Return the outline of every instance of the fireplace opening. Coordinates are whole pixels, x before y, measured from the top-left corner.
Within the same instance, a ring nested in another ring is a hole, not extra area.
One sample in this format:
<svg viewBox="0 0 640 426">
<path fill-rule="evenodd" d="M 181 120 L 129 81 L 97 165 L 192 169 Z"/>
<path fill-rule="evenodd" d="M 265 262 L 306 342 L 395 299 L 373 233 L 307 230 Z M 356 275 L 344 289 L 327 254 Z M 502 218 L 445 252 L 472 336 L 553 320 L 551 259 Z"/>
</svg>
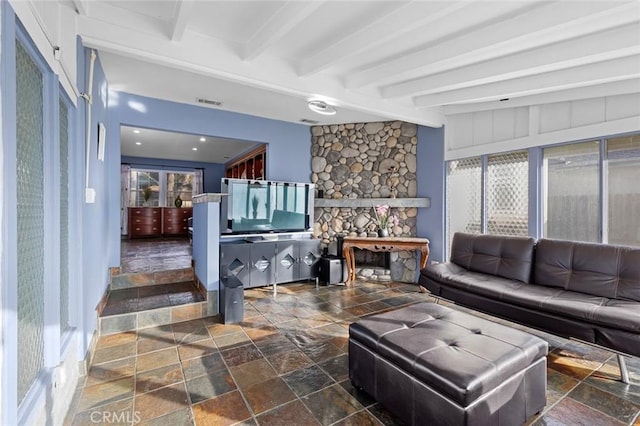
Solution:
<svg viewBox="0 0 640 426">
<path fill-rule="evenodd" d="M 361 267 L 390 269 L 390 252 L 374 252 L 357 248 L 355 248 L 354 251 L 355 263 L 356 267 L 363 268 Z"/>
</svg>

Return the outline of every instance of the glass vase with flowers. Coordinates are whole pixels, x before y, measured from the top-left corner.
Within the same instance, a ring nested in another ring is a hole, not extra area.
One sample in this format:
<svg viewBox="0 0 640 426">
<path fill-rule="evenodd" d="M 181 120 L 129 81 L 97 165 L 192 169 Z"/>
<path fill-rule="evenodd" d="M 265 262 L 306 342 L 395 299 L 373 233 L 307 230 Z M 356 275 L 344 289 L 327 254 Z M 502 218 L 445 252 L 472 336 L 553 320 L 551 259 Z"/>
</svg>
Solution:
<svg viewBox="0 0 640 426">
<path fill-rule="evenodd" d="M 398 217 L 394 212 L 393 214 L 389 205 L 378 205 L 374 207 L 374 211 L 378 228 L 378 237 L 389 237 L 389 227 L 393 227 L 398 225 L 399 221 Z"/>
</svg>

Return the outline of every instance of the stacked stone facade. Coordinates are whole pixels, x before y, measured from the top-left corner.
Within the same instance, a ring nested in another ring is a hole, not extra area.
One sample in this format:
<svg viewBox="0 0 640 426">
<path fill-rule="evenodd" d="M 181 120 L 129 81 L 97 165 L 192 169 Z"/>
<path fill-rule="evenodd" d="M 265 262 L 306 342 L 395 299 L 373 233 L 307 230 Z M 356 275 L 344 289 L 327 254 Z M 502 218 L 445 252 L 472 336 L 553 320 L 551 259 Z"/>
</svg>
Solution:
<svg viewBox="0 0 640 426">
<path fill-rule="evenodd" d="M 354 208 L 334 207 L 315 209 L 314 235 L 322 239 L 323 245 L 330 247 L 335 244 L 337 235 L 352 236 L 375 236 L 378 228 L 373 208 L 380 202 L 366 203 L 369 198 L 399 198 L 416 197 L 417 191 L 416 166 L 417 140 L 417 125 L 399 121 L 384 122 L 361 123 L 311 127 L 312 138 L 311 151 L 312 157 L 311 180 L 323 194 L 323 198 L 340 199 L 346 198 L 362 200 L 362 206 Z M 413 282 L 417 265 L 413 252 L 400 252 L 391 254 L 391 271 L 360 268 L 359 275 L 371 279 L 406 281 Z M 390 236 L 416 236 L 417 207 L 391 209 L 399 218 L 399 225 L 389 228 Z"/>
</svg>

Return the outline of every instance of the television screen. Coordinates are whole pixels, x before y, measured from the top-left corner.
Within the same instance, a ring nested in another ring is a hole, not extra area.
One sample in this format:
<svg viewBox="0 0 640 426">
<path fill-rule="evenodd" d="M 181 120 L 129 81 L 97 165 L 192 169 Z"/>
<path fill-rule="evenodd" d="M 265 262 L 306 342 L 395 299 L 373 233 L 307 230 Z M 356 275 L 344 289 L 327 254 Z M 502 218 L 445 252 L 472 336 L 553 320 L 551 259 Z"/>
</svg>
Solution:
<svg viewBox="0 0 640 426">
<path fill-rule="evenodd" d="M 228 197 L 223 197 L 221 216 L 222 232 L 235 234 L 242 233 L 260 233 L 310 230 L 313 222 L 313 185 L 306 183 L 298 183 L 246 180 L 242 179 L 222 179 L 222 192 L 227 193 Z"/>
</svg>

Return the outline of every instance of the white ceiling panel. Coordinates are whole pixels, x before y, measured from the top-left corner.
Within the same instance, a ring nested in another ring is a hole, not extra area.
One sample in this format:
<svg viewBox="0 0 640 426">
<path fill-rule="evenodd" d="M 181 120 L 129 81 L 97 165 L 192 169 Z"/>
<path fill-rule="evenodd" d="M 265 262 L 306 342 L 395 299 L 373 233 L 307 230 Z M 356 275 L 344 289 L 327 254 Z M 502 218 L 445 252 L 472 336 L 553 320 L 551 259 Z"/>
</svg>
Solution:
<svg viewBox="0 0 640 426">
<path fill-rule="evenodd" d="M 126 126 L 121 126 L 120 132 L 121 144 L 121 156 L 127 156 L 147 158 L 168 159 L 186 161 L 223 164 L 239 155 L 250 151 L 260 145 L 255 142 L 238 140 L 207 135 L 188 134 Z"/>
<path fill-rule="evenodd" d="M 86 45 L 97 50 L 111 88 L 151 97 L 194 104 L 196 96 L 222 101 L 222 109 L 293 122 L 308 119 L 325 124 L 399 119 L 429 126 L 443 125 L 445 111 L 482 111 L 492 107 L 524 106 L 537 102 L 572 100 L 600 96 L 627 94 L 639 97 L 637 63 L 640 47 L 640 0 L 539 1 L 535 0 L 387 1 L 296 0 L 286 1 L 202 1 L 198 0 L 106 1 L 94 0 L 78 11 L 78 29 Z M 322 116 L 311 112 L 306 105 L 309 99 L 321 97 L 337 109 L 335 116 Z M 505 96 L 509 101 L 496 103 Z"/>
</svg>

